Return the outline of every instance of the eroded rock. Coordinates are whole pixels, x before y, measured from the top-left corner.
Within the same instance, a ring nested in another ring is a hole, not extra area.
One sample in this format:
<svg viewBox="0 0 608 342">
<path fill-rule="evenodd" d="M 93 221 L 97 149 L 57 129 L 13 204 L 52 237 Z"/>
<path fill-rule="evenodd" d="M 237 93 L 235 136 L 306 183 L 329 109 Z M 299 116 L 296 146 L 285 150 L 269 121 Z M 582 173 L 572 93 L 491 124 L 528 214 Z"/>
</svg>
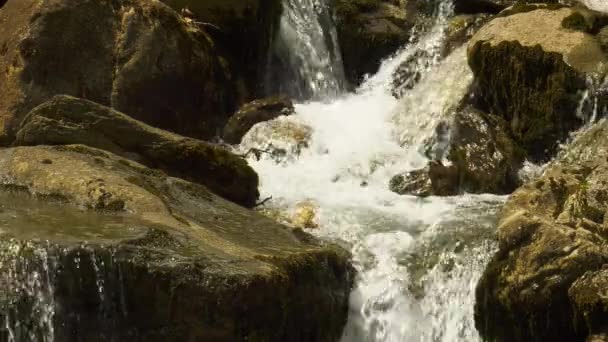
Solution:
<svg viewBox="0 0 608 342">
<path fill-rule="evenodd" d="M 236 91 L 232 76 L 208 35 L 161 2 L 142 0 L 106 1 L 61 1 L 9 0 L 0 11 L 0 82 L 3 90 L 0 96 L 0 142 L 10 143 L 23 117 L 36 106 L 56 95 L 65 94 L 87 99 L 112 107 L 148 124 L 191 136 L 205 138 L 213 137 L 224 125 L 229 115 L 235 111 Z"/>
<path fill-rule="evenodd" d="M 512 195 L 502 212 L 498 230 L 499 250 L 487 267 L 477 287 L 476 320 L 477 328 L 485 339 L 497 341 L 573 341 L 592 340 L 604 333 L 604 318 L 606 314 L 599 289 L 603 286 L 604 279 L 603 270 L 608 261 L 606 214 L 608 207 L 608 182 L 605 177 L 608 171 L 606 140 L 608 125 L 603 121 L 581 135 L 538 179 L 523 186 Z"/>
<path fill-rule="evenodd" d="M 258 176 L 245 160 L 217 145 L 194 139 L 185 137 L 149 126 L 124 114 L 93 102 L 68 96 L 55 96 L 50 100 L 35 108 L 23 121 L 16 135 L 14 145 L 57 145 L 80 144 L 105 150 L 140 162 L 148 166 L 161 169 L 173 176 L 187 179 L 205 185 L 216 194 L 242 205 L 249 207 L 255 206 L 258 196 Z"/>
<path fill-rule="evenodd" d="M 348 295 L 353 279 L 346 252 L 334 246 L 321 243 L 300 231 L 293 231 L 257 214 L 217 197 L 200 185 L 173 178 L 107 152 L 80 145 L 51 147 L 20 147 L 0 150 L 1 207 L 0 218 L 0 284 L 0 316 L 12 335 L 37 339 L 52 338 L 63 341 L 102 340 L 165 341 L 205 340 L 237 341 L 257 339 L 271 341 L 300 340 L 333 341 L 339 338 L 347 315 Z M 9 331 L 2 329 L 0 336 L 8 338 Z"/>
</svg>

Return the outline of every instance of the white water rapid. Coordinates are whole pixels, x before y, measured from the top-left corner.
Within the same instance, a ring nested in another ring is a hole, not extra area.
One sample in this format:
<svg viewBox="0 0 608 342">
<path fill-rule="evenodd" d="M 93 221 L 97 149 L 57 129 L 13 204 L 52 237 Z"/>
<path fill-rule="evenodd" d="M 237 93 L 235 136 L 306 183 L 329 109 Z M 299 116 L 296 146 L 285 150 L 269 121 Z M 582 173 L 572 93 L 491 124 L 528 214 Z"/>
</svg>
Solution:
<svg viewBox="0 0 608 342">
<path fill-rule="evenodd" d="M 357 92 L 335 97 L 330 101 L 301 103 L 296 105 L 296 114 L 256 125 L 245 137 L 239 149 L 243 152 L 255 148 L 273 152 L 249 160 L 260 176 L 262 198 L 273 197 L 266 204 L 266 211 L 281 218 L 297 216 L 303 207 L 312 208 L 316 228 L 310 229 L 310 233 L 341 244 L 351 250 L 358 277 L 350 299 L 350 315 L 342 341 L 442 341 L 447 342 L 479 340 L 473 321 L 474 291 L 475 285 L 495 247 L 493 237 L 496 213 L 504 201 L 504 197 L 488 195 L 467 195 L 445 198 L 433 197 L 424 199 L 398 195 L 389 191 L 388 184 L 391 177 L 398 173 L 424 166 L 427 160 L 419 151 L 423 141 L 432 135 L 437 124 L 448 116 L 465 94 L 472 79 L 466 60 L 465 48 L 460 48 L 441 61 L 438 56 L 445 34 L 446 22 L 452 11 L 451 3 L 445 0 L 440 3 L 433 28 L 384 62 L 377 74 L 367 79 Z M 392 75 L 401 63 L 420 50 L 426 51 L 424 63 L 415 63 L 423 76 L 419 82 L 400 99 L 391 96 Z"/>
</svg>

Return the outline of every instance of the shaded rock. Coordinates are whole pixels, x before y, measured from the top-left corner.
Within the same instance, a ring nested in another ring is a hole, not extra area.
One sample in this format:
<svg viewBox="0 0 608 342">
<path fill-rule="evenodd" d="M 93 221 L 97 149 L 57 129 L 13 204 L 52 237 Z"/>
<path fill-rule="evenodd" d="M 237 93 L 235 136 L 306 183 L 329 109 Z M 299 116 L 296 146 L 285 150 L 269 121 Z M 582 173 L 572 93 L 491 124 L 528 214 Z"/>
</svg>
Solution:
<svg viewBox="0 0 608 342">
<path fill-rule="evenodd" d="M 425 168 L 404 173 L 393 177 L 390 181 L 389 187 L 391 191 L 403 195 L 412 195 L 421 197 L 425 197 L 433 195 L 438 196 L 450 196 L 457 195 L 460 191 L 459 186 L 458 169 L 452 165 L 444 165 L 438 161 L 431 161 Z"/>
<path fill-rule="evenodd" d="M 469 63 L 475 75 L 474 88 L 476 106 L 484 111 L 502 116 L 508 123 L 511 135 L 530 155 L 532 159 L 541 160 L 548 159 L 560 140 L 564 139 L 568 133 L 582 124 L 582 118 L 576 114 L 588 77 L 605 74 L 604 65 L 608 60 L 596 36 L 589 33 L 566 28 L 562 24 L 565 19 L 583 12 L 572 8 L 561 8 L 555 9 L 536 9 L 495 19 L 480 29 L 470 42 L 468 52 Z"/>
<path fill-rule="evenodd" d="M 138 161 L 152 167 L 162 169 L 172 176 L 181 177 L 204 185 L 217 194 L 239 204 L 249 207 L 254 206 L 258 198 L 258 176 L 247 164 L 245 160 L 216 145 L 182 136 L 151 127 L 114 110 L 92 102 L 68 96 L 55 96 L 50 100 L 35 108 L 23 121 L 16 137 L 15 145 L 57 145 L 82 144 L 101 149 Z"/>
<path fill-rule="evenodd" d="M 87 99 L 112 107 L 148 124 L 191 136 L 209 138 L 225 125 L 229 114 L 234 112 L 236 91 L 230 74 L 209 37 L 195 25 L 185 20 L 167 6 L 157 1 L 137 0 L 87 2 L 64 0 L 57 1 L 11 0 L 0 11 L 0 71 L 0 82 L 5 90 L 0 95 L 0 141 L 6 143 L 11 141 L 22 118 L 33 108 L 55 95 L 65 94 Z"/>
<path fill-rule="evenodd" d="M 293 231 L 257 214 L 215 196 L 199 185 L 163 175 L 134 162 L 82 145 L 51 147 L 20 147 L 0 150 L 1 207 L 0 261 L 0 317 L 17 336 L 38 336 L 63 341 L 101 340 L 163 341 L 213 340 L 220 341 L 262 340 L 267 341 L 333 341 L 339 338 L 347 315 L 348 295 L 353 279 L 347 253 L 338 247 L 322 243 L 300 231 Z M 0 330 L 2 339 L 8 338 L 7 330 Z"/>
<path fill-rule="evenodd" d="M 346 0 L 335 0 L 336 25 L 347 79 L 353 85 L 359 84 L 364 75 L 376 73 L 382 59 L 395 52 L 409 40 L 411 30 L 417 21 L 422 18 L 416 15 L 419 11 L 417 2 L 412 0 L 396 3 L 392 1 L 376 0 L 362 0 L 358 1 Z"/>
<path fill-rule="evenodd" d="M 244 136 L 255 124 L 266 121 L 272 120 L 280 116 L 293 114 L 295 110 L 292 101 L 285 97 L 272 97 L 270 98 L 256 100 L 242 106 L 237 113 L 232 116 L 224 128 L 223 135 L 223 139 L 230 144 L 239 144 Z"/>
<path fill-rule="evenodd" d="M 504 121 L 500 118 L 480 112 L 469 106 L 456 112 L 451 122 L 438 125 L 434 138 L 426 143 L 426 156 L 432 160 L 427 167 L 402 175 L 395 176 L 391 181 L 390 187 L 392 191 L 401 194 L 411 194 L 419 196 L 427 196 L 431 195 L 444 196 L 455 195 L 462 192 L 504 194 L 509 193 L 515 189 L 519 183 L 518 172 L 523 163 L 524 154 L 506 133 Z"/>
<path fill-rule="evenodd" d="M 468 42 L 477 31 L 491 19 L 491 15 L 485 14 L 469 15 L 458 15 L 450 19 L 448 23 L 446 42 L 444 44 L 443 56 L 447 56 L 457 48 Z"/>
<path fill-rule="evenodd" d="M 608 158 L 606 140 L 608 125 L 603 121 L 581 135 L 553 164 L 548 167 L 540 178 L 523 186 L 513 194 L 503 209 L 498 229 L 499 250 L 488 265 L 477 287 L 475 313 L 476 325 L 484 339 L 496 341 L 578 341 L 595 339 L 605 332 L 605 314 L 599 289 L 604 286 L 604 269 L 608 261 L 606 214 L 608 210 Z"/>
<path fill-rule="evenodd" d="M 162 0 L 160 0 L 180 12 L 187 11 L 195 22 L 213 37 L 214 41 L 228 55 L 235 74 L 244 77 L 248 95 L 252 96 L 261 95 L 260 82 L 263 80 L 269 52 L 277 30 L 278 30 L 282 7 L 282 0 Z"/>
</svg>

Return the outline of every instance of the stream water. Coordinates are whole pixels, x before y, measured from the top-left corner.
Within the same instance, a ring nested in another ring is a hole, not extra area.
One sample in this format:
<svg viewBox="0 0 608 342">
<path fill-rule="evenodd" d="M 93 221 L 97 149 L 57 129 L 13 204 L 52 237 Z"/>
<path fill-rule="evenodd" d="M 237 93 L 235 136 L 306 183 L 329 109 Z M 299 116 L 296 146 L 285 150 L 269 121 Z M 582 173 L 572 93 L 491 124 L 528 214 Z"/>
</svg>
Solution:
<svg viewBox="0 0 608 342">
<path fill-rule="evenodd" d="M 425 199 L 398 195 L 389 191 L 388 184 L 392 175 L 424 166 L 427 160 L 420 152 L 424 140 L 432 136 L 438 123 L 447 118 L 464 96 L 472 80 L 464 46 L 442 60 L 439 56 L 452 6 L 450 0 L 441 0 L 437 6 L 434 25 L 393 56 L 385 60 L 377 74 L 370 76 L 355 93 L 336 94 L 323 102 L 311 101 L 297 104 L 295 115 L 256 125 L 243 140 L 240 149 L 244 151 L 254 148 L 283 152 L 266 154 L 259 159 L 251 158 L 250 163 L 260 175 L 262 198 L 273 198 L 266 203 L 266 210 L 281 212 L 288 217 L 304 205 L 315 209 L 315 228 L 309 230 L 312 234 L 341 244 L 351 250 L 358 276 L 350 301 L 350 315 L 342 341 L 479 341 L 473 320 L 474 292 L 476 283 L 495 248 L 493 237 L 497 212 L 506 198 L 492 195 L 465 195 L 445 198 L 433 197 Z M 413 64 L 422 76 L 417 84 L 399 99 L 391 95 L 392 76 L 401 63 L 415 58 L 426 58 Z"/>
</svg>

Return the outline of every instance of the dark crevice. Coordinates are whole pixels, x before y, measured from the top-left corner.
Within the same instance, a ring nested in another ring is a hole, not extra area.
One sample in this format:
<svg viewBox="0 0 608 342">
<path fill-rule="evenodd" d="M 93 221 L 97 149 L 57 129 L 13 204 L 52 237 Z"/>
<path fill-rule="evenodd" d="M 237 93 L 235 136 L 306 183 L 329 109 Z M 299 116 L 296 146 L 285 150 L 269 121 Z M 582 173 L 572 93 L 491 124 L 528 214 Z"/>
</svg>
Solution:
<svg viewBox="0 0 608 342">
<path fill-rule="evenodd" d="M 6 4 L 8 0 L 0 0 L 0 9 Z"/>
</svg>

